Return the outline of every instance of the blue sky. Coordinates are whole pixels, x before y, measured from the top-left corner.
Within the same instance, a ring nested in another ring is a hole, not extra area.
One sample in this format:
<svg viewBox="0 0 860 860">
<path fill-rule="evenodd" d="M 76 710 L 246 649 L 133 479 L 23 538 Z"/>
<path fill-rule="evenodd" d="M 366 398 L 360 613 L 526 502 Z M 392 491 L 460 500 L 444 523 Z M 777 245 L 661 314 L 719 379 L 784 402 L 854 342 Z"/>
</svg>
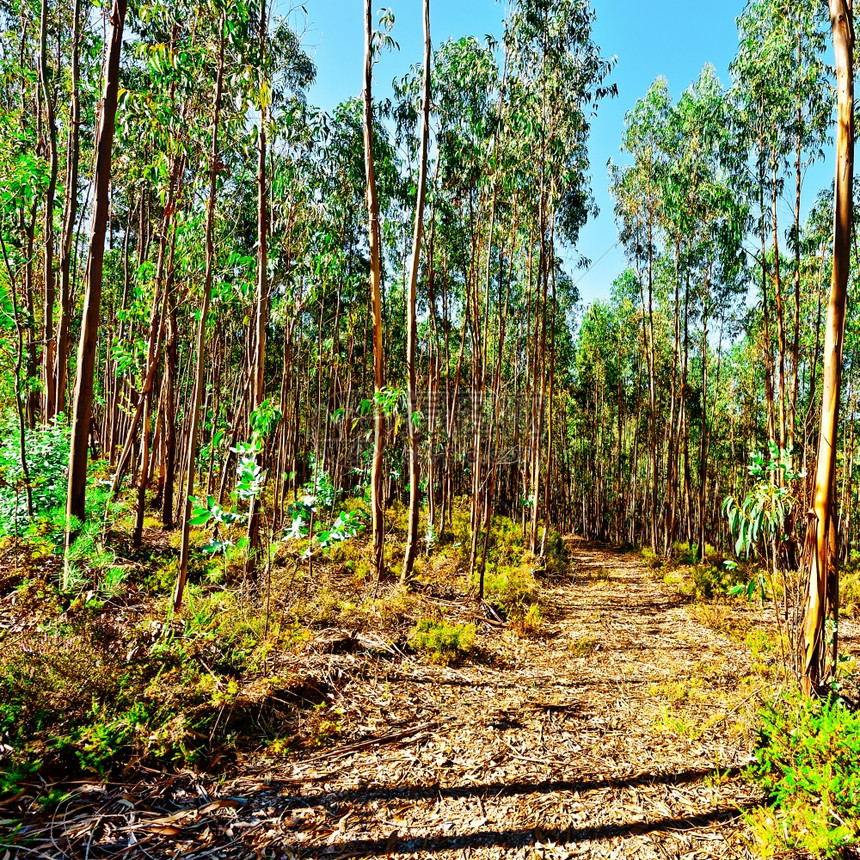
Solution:
<svg viewBox="0 0 860 860">
<path fill-rule="evenodd" d="M 677 97 L 697 77 L 705 62 L 713 64 L 723 84 L 729 83 L 728 68 L 737 46 L 736 19 L 743 9 L 744 0 L 718 0 L 696 4 L 694 15 L 689 4 L 674 0 L 592 0 L 597 18 L 593 37 L 605 55 L 618 57 L 612 80 L 618 84 L 618 98 L 602 102 L 592 126 L 590 148 L 593 193 L 601 213 L 583 229 L 576 251 L 593 261 L 591 270 L 573 272 L 584 302 L 608 296 L 611 283 L 626 265 L 617 235 L 608 188 L 606 164 L 609 158 L 617 159 L 625 114 L 659 74 L 667 78 L 673 97 Z M 363 52 L 363 0 L 301 0 L 308 16 L 296 20 L 307 27 L 303 42 L 318 66 L 317 82 L 309 94 L 311 102 L 329 110 L 341 101 L 361 91 Z M 431 26 L 434 46 L 451 37 L 491 34 L 500 37 L 507 4 L 493 0 L 431 0 Z M 396 18 L 393 36 L 400 46 L 400 51 L 384 55 L 375 74 L 375 94 L 381 97 L 390 93 L 390 82 L 422 58 L 421 0 L 379 0 L 378 7 L 391 6 Z M 806 197 L 810 204 L 818 188 L 828 182 L 832 169 L 829 163 L 814 167 L 808 178 Z M 278 0 L 277 12 L 285 12 L 284 0 Z"/>
</svg>

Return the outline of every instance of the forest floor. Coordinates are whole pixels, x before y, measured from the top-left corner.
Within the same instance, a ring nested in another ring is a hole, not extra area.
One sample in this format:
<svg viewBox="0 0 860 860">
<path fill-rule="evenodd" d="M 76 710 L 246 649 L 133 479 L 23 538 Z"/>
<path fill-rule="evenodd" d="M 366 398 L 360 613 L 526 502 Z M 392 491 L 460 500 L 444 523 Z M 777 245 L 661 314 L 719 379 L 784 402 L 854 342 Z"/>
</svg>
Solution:
<svg viewBox="0 0 860 860">
<path fill-rule="evenodd" d="M 281 759 L 245 757 L 226 775 L 139 769 L 133 779 L 64 784 L 61 802 L 40 815 L 32 802 L 13 843 L 2 857 L 301 858 L 319 857 L 558 858 L 730 858 L 751 856 L 743 812 L 762 800 L 738 772 L 751 759 L 759 700 L 777 687 L 776 656 L 760 634 L 763 611 L 740 601 L 697 603 L 683 597 L 636 556 L 571 540 L 568 570 L 544 581 L 541 599 L 546 621 L 538 634 L 527 638 L 495 623 L 480 625 L 475 650 L 459 665 L 443 666 L 389 645 L 322 635 L 285 661 L 316 678 L 341 719 L 335 742 Z M 0 827 L 11 824 L 28 801 L 27 791 L 0 803 Z M 846 623 L 843 640 L 848 651 L 857 648 L 856 624 Z"/>
</svg>

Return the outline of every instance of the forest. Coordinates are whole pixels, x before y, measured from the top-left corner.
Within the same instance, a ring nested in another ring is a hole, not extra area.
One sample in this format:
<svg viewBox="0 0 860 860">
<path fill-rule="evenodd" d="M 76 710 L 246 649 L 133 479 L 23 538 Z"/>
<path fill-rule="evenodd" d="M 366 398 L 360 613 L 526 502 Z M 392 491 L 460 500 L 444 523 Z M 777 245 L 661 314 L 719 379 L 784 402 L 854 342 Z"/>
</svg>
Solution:
<svg viewBox="0 0 860 860">
<path fill-rule="evenodd" d="M 315 105 L 309 9 L 261 0 L 0 0 L 0 856 L 4 858 L 617 857 L 860 857 L 860 517 L 860 309 L 854 175 L 854 26 L 851 0 L 749 0 L 737 9 L 737 46 L 725 81 L 710 63 L 679 93 L 657 76 L 617 128 L 618 153 L 605 167 L 588 156 L 594 118 L 619 94 L 613 46 L 594 39 L 599 0 L 513 0 L 497 7 L 502 34 L 431 40 L 431 15 L 450 0 L 422 0 L 422 54 L 406 55 L 398 10 L 362 3 L 363 68 L 349 69 L 356 95 L 328 111 Z M 597 300 L 581 300 L 582 230 L 597 214 L 594 178 L 607 170 L 624 265 Z M 382 55 L 396 55 L 402 72 L 387 89 L 376 69 Z M 830 158 L 836 177 L 817 187 L 815 166 Z"/>
</svg>

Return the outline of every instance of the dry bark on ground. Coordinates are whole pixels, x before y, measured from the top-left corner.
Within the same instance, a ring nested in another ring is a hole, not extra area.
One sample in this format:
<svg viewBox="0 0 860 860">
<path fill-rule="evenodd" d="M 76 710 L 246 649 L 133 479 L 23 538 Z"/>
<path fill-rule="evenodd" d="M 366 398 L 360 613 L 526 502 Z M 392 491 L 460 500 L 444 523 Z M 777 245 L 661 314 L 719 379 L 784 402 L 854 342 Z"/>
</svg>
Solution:
<svg viewBox="0 0 860 860">
<path fill-rule="evenodd" d="M 547 624 L 539 637 L 528 639 L 494 626 L 478 635 L 479 656 L 454 669 L 363 643 L 349 651 L 323 643 L 316 653 L 287 658 L 325 679 L 347 727 L 338 746 L 289 761 L 250 762 L 227 782 L 202 775 L 150 773 L 134 784 L 76 784 L 48 821 L 37 815 L 26 818 L 6 853 L 8 857 L 296 858 L 379 857 L 404 858 L 730 858 L 748 857 L 742 811 L 760 799 L 736 774 L 750 758 L 752 717 L 759 693 L 777 683 L 764 658 L 753 659 L 742 635 L 760 618 L 752 607 L 688 604 L 632 556 L 572 542 L 570 574 L 546 584 Z M 26 794 L 0 805 L 0 828 L 30 802 Z"/>
</svg>

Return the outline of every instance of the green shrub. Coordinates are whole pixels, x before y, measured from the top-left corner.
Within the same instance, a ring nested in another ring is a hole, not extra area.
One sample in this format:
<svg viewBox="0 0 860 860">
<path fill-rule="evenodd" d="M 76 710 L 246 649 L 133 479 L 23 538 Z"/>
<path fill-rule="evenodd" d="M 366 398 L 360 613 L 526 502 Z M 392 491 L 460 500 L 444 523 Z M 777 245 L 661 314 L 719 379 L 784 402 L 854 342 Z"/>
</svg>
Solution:
<svg viewBox="0 0 860 860">
<path fill-rule="evenodd" d="M 721 565 L 715 565 L 707 564 L 695 565 L 692 569 L 692 579 L 695 597 L 702 599 L 712 599 L 718 597 L 728 596 L 733 588 L 738 585 L 746 583 L 746 576 L 737 568 L 731 569 Z"/>
<path fill-rule="evenodd" d="M 544 618 L 539 603 L 533 603 L 526 609 L 517 611 L 511 614 L 510 621 L 512 629 L 521 636 L 530 637 L 538 637 L 544 625 Z"/>
<path fill-rule="evenodd" d="M 525 613 L 530 606 L 538 601 L 539 586 L 530 565 L 524 563 L 517 566 L 499 566 L 487 568 L 484 579 L 484 595 L 488 603 L 509 616 Z"/>
<path fill-rule="evenodd" d="M 508 517 L 504 516 L 494 516 L 490 528 L 490 559 L 496 564 L 517 564 L 526 551 L 526 541 L 521 526 Z"/>
<path fill-rule="evenodd" d="M 420 619 L 410 633 L 408 639 L 409 646 L 416 651 L 427 653 L 432 661 L 446 664 L 458 658 L 470 650 L 474 643 L 475 637 L 475 628 L 473 624 L 463 624 L 453 625 L 443 621 L 436 621 L 429 619 Z"/>
<path fill-rule="evenodd" d="M 552 530 L 547 537 L 546 548 L 546 570 L 550 573 L 563 571 L 567 564 L 567 547 L 564 540 L 558 531 Z"/>
<path fill-rule="evenodd" d="M 767 654 L 773 650 L 773 646 L 766 632 L 760 629 L 752 629 L 746 636 L 744 642 L 750 650 L 751 656 L 755 659 L 763 654 Z"/>
<path fill-rule="evenodd" d="M 663 563 L 661 558 L 648 547 L 642 547 L 640 552 L 641 552 L 642 559 L 645 565 L 652 570 L 659 570 L 662 566 Z"/>
<path fill-rule="evenodd" d="M 64 506 L 67 488 L 67 480 L 65 470 L 68 466 L 69 448 L 68 430 L 63 421 L 59 418 L 48 425 L 25 430 L 26 461 L 28 469 L 35 517 L 44 516 Z M 0 446 L 0 534 L 21 534 L 29 524 L 21 461 L 20 441 L 17 417 L 4 423 Z"/>
<path fill-rule="evenodd" d="M 236 592 L 215 590 L 188 583 L 186 609 L 167 623 L 148 617 L 136 625 L 130 620 L 122 622 L 97 602 L 80 597 L 58 618 L 59 583 L 53 582 L 28 583 L 18 594 L 31 610 L 43 616 L 49 637 L 38 631 L 22 633 L 19 646 L 4 648 L 8 640 L 0 640 L 0 741 L 15 749 L 13 766 L 27 768 L 37 762 L 104 773 L 117 761 L 155 761 L 189 763 L 206 757 L 210 743 L 232 745 L 243 729 L 241 709 L 231 705 L 240 689 L 238 679 L 259 671 L 273 642 L 297 639 L 293 630 L 282 630 L 278 619 L 271 619 L 266 639 L 265 618 L 249 613 Z M 102 587 L 124 587 L 109 570 Z M 248 699 L 255 714 L 262 713 L 259 704 Z M 233 696 L 225 709 L 224 695 Z"/>
<path fill-rule="evenodd" d="M 699 550 L 698 544 L 687 542 L 675 542 L 673 545 L 673 557 L 678 563 L 685 564 L 700 564 L 704 560 L 700 557 Z M 721 563 L 722 557 L 712 545 L 705 543 L 704 562 Z"/>
<path fill-rule="evenodd" d="M 762 712 L 756 761 L 749 769 L 749 774 L 766 792 L 773 806 L 751 813 L 750 822 L 763 857 L 772 856 L 785 851 L 803 851 L 819 857 L 839 857 L 844 846 L 857 843 L 860 836 L 860 715 L 851 711 L 842 701 L 831 696 L 823 700 L 806 699 L 797 692 L 765 705 Z"/>
</svg>

